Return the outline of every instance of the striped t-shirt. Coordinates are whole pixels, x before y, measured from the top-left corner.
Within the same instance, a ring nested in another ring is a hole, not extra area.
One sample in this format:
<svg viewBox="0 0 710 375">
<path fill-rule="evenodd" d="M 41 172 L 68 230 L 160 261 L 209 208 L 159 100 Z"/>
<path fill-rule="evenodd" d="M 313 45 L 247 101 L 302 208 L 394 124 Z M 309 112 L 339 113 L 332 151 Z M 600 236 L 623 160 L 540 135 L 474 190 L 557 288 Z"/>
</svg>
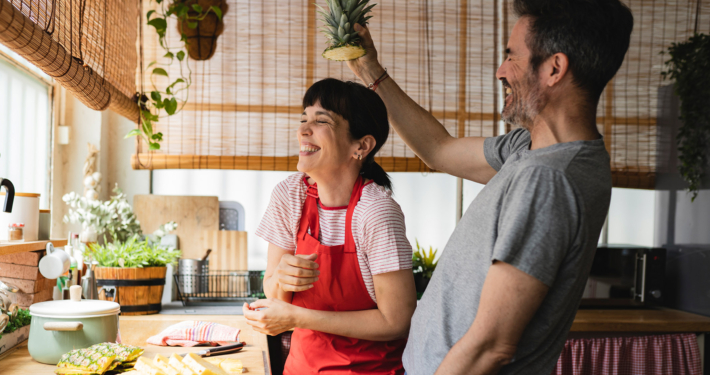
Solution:
<svg viewBox="0 0 710 375">
<path fill-rule="evenodd" d="M 404 217 L 400 207 L 391 197 L 391 193 L 373 182 L 369 182 L 363 189 L 361 198 L 354 210 L 352 222 L 353 238 L 355 242 L 361 273 L 369 295 L 376 302 L 372 276 L 379 274 L 412 268 L 412 248 L 406 237 Z M 256 235 L 273 244 L 291 252 L 296 251 L 296 239 L 307 187 L 303 180 L 305 173 L 295 173 L 277 185 L 272 194 L 271 200 L 262 220 L 256 231 Z M 345 225 L 347 206 L 339 207 L 324 207 L 321 203 L 318 208 L 320 225 L 320 242 L 327 246 L 343 245 L 345 241 Z"/>
</svg>

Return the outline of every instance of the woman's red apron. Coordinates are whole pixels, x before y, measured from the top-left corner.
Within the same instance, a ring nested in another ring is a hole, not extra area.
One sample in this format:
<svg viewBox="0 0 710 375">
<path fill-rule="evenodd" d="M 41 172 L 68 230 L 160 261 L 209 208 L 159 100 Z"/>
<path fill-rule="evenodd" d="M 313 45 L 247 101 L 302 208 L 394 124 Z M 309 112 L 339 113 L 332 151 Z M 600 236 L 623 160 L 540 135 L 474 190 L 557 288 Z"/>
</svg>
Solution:
<svg viewBox="0 0 710 375">
<path fill-rule="evenodd" d="M 318 253 L 317 261 L 320 272 L 319 279 L 310 290 L 293 293 L 292 304 L 314 310 L 331 311 L 356 311 L 378 308 L 369 295 L 362 277 L 351 227 L 354 209 L 360 199 L 364 185 L 362 177 L 358 177 L 351 196 L 346 215 L 345 244 L 337 246 L 325 246 L 318 241 L 320 230 L 319 222 L 317 186 L 308 184 L 304 177 L 304 182 L 308 187 L 306 200 L 304 204 L 297 237 L 297 254 L 307 254 Z M 284 374 L 291 375 L 320 374 L 404 374 L 401 359 L 406 340 L 383 342 L 356 339 L 305 329 L 296 328 L 292 335 L 290 352 L 286 362 Z"/>
</svg>

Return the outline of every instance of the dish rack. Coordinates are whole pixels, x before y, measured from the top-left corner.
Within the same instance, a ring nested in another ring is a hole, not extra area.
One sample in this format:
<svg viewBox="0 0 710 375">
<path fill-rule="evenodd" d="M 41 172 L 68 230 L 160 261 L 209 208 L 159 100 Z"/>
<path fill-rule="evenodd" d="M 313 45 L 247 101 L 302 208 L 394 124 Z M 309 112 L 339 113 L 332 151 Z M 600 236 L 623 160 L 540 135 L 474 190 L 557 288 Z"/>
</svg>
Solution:
<svg viewBox="0 0 710 375">
<path fill-rule="evenodd" d="M 264 297 L 262 286 L 264 271 L 209 271 L 208 273 L 192 274 L 174 274 L 178 295 L 178 300 L 182 301 L 183 306 L 208 305 L 239 305 L 245 302 L 251 302 Z"/>
</svg>

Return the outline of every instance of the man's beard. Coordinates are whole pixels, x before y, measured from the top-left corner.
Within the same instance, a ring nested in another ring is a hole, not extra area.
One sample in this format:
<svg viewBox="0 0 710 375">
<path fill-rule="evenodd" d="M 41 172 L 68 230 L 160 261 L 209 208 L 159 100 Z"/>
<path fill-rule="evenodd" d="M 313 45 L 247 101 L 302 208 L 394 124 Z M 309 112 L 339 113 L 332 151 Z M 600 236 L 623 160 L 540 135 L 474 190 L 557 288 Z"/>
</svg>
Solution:
<svg viewBox="0 0 710 375">
<path fill-rule="evenodd" d="M 501 113 L 501 118 L 507 123 L 530 130 L 532 129 L 535 118 L 545 106 L 547 102 L 547 97 L 540 88 L 536 80 L 536 74 L 531 72 L 521 82 L 515 85 L 515 88 L 511 87 L 507 80 L 504 80 L 505 86 L 510 87 L 513 91 L 510 95 L 514 95 L 509 106 L 504 100 L 504 107 Z"/>
</svg>

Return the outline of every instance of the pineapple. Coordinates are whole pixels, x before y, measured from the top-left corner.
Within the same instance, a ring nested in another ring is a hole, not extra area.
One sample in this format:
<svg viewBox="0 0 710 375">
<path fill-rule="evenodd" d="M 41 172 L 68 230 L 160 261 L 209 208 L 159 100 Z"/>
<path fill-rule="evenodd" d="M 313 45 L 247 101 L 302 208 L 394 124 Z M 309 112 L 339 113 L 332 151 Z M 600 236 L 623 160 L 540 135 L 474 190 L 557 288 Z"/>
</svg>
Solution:
<svg viewBox="0 0 710 375">
<path fill-rule="evenodd" d="M 316 4 L 320 10 L 318 12 L 323 16 L 322 20 L 326 26 L 319 28 L 329 40 L 330 46 L 323 52 L 322 56 L 327 59 L 338 61 L 346 61 L 353 60 L 365 55 L 366 51 L 360 44 L 360 37 L 353 27 L 357 23 L 364 27 L 372 16 L 366 16 L 376 4 L 368 5 L 369 0 L 326 0 L 328 7 L 328 11 Z"/>
</svg>

